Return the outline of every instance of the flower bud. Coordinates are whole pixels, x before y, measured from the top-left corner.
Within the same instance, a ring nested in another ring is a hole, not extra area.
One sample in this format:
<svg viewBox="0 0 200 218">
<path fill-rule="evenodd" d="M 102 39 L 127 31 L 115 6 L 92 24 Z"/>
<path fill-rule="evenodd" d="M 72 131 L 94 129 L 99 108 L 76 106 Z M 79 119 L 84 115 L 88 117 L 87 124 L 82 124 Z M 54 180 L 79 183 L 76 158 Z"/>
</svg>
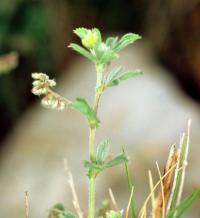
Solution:
<svg viewBox="0 0 200 218">
<path fill-rule="evenodd" d="M 38 96 L 42 95 L 47 94 L 48 90 L 48 89 L 44 87 L 45 88 L 41 88 L 37 86 L 36 86 L 32 88 L 32 92 L 34 95 L 38 95 Z"/>
<path fill-rule="evenodd" d="M 66 105 L 63 101 L 60 101 L 57 107 L 58 108 L 56 109 L 61 111 L 65 109 Z"/>
<path fill-rule="evenodd" d="M 52 87 L 56 86 L 56 84 L 55 80 L 48 80 L 48 84 L 51 88 Z"/>
<path fill-rule="evenodd" d="M 63 101 L 58 97 L 53 95 L 53 94 L 49 94 L 43 98 L 41 102 L 41 103 L 44 107 L 52 109 L 63 110 L 65 109 L 65 105 L 64 101 Z"/>
<path fill-rule="evenodd" d="M 49 80 L 49 76 L 45 75 L 47 74 L 41 73 L 32 73 L 32 78 L 37 80 L 46 81 L 44 80 Z"/>
<path fill-rule="evenodd" d="M 34 80 L 32 83 L 33 86 L 39 86 L 41 83 L 41 81 L 39 80 Z"/>
<path fill-rule="evenodd" d="M 82 43 L 85 47 L 91 49 L 89 48 L 93 48 L 96 44 L 98 40 L 98 36 L 96 32 L 94 31 L 88 30 L 87 32 L 82 39 Z"/>
</svg>

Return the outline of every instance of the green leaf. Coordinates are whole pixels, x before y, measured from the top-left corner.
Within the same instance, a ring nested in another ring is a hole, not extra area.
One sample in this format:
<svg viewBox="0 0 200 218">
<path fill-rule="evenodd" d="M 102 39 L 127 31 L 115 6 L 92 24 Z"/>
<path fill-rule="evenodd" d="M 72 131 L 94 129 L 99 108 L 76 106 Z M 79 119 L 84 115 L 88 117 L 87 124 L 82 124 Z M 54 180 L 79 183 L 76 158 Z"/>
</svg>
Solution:
<svg viewBox="0 0 200 218">
<path fill-rule="evenodd" d="M 61 214 L 63 215 L 59 218 L 76 218 L 76 216 L 72 213 L 68 211 L 65 211 Z"/>
<path fill-rule="evenodd" d="M 108 87 L 115 86 L 119 84 L 119 82 L 118 78 L 123 71 L 122 67 L 121 66 L 111 71 L 109 74 L 105 84 L 107 88 Z"/>
<path fill-rule="evenodd" d="M 101 43 L 102 42 L 101 31 L 100 33 L 99 29 L 95 28 L 89 29 L 81 27 L 80 28 L 76 28 L 73 32 L 79 37 L 82 39 L 88 34 L 91 33 L 96 33 L 98 38 L 98 43 Z"/>
<path fill-rule="evenodd" d="M 98 59 L 98 63 L 103 63 L 104 64 L 108 63 L 112 60 L 118 58 L 118 55 L 110 49 L 107 49 L 109 50 L 103 51 L 101 58 Z"/>
<path fill-rule="evenodd" d="M 121 81 L 123 80 L 127 80 L 134 77 L 142 74 L 142 71 L 138 70 L 134 70 L 136 71 L 127 71 L 122 74 L 118 79 Z"/>
<path fill-rule="evenodd" d="M 81 28 L 77 28 L 74 30 L 73 31 L 76 35 L 82 39 L 87 33 L 88 30 L 86 28 L 80 27 Z"/>
<path fill-rule="evenodd" d="M 52 209 L 51 209 L 48 217 L 51 218 L 76 218 L 76 216 L 71 212 L 67 211 L 66 212 L 64 207 L 63 204 L 59 203 L 55 205 L 54 205 Z"/>
<path fill-rule="evenodd" d="M 85 160 L 84 163 L 84 167 L 89 169 L 94 170 L 99 172 L 102 171 L 103 167 L 103 166 L 98 164 L 94 162 L 92 162 Z"/>
<path fill-rule="evenodd" d="M 174 208 L 168 213 L 167 218 L 173 218 L 175 214 L 176 216 L 176 218 L 180 218 L 186 211 L 197 198 L 200 198 L 200 188 L 199 188 L 187 197 L 178 205 Z"/>
<path fill-rule="evenodd" d="M 96 116 L 96 115 L 94 111 L 90 106 L 85 99 L 81 98 L 77 98 L 75 101 L 68 105 L 72 108 L 78 111 L 84 115 L 88 121 L 92 128 L 93 127 L 98 127 L 99 122 L 100 122 Z"/>
<path fill-rule="evenodd" d="M 110 161 L 106 163 L 105 164 L 105 168 L 110 168 L 114 166 L 118 165 L 125 162 L 126 161 L 128 161 L 128 159 L 125 153 L 121 153 L 123 154 L 120 154 L 115 157 Z"/>
<path fill-rule="evenodd" d="M 88 172 L 87 174 L 89 178 L 93 175 L 95 174 L 96 175 L 104 170 L 104 166 L 97 163 L 95 162 L 97 161 L 89 161 L 85 160 L 84 162 L 84 166 L 87 170 L 88 168 Z"/>
<path fill-rule="evenodd" d="M 106 212 L 106 218 L 122 218 L 122 213 L 119 211 L 109 210 L 111 211 Z"/>
<path fill-rule="evenodd" d="M 118 68 L 112 71 L 111 72 L 108 77 L 105 84 L 107 86 L 105 87 L 110 87 L 118 85 L 120 81 L 127 80 L 134 77 L 142 74 L 143 73 L 139 70 L 131 71 L 132 70 L 126 71 L 125 71 L 121 68 L 123 67 L 118 67 Z"/>
<path fill-rule="evenodd" d="M 58 203 L 54 205 L 53 208 L 56 209 L 61 210 L 59 211 L 64 211 L 65 209 L 63 204 L 62 203 Z"/>
<path fill-rule="evenodd" d="M 84 46 L 85 47 L 89 49 L 99 45 L 100 43 L 101 45 L 102 40 L 100 31 L 96 28 L 88 29 L 84 28 L 80 27 L 82 28 L 76 28 L 74 31 L 74 32 L 77 36 L 81 38 L 82 43 Z M 92 42 L 96 42 L 94 44 L 94 46 Z"/>
<path fill-rule="evenodd" d="M 110 210 L 111 207 L 110 202 L 108 199 L 106 199 L 102 201 L 100 207 L 97 208 L 97 213 L 96 214 L 98 218 L 104 217 L 102 218 L 106 217 L 106 212 Z"/>
<path fill-rule="evenodd" d="M 71 43 L 68 47 L 72 48 L 74 50 L 88 59 L 92 61 L 95 61 L 95 59 L 91 53 L 82 47 L 75 43 Z"/>
<path fill-rule="evenodd" d="M 96 64 L 105 64 L 118 57 L 118 55 L 109 47 L 104 43 L 103 42 L 99 44 L 97 44 L 99 45 L 94 48 L 92 53 L 94 53 L 93 56 L 94 54 Z"/>
<path fill-rule="evenodd" d="M 131 44 L 136 41 L 136 40 L 141 39 L 141 38 L 142 37 L 137 34 L 131 33 L 127 33 L 129 34 L 125 34 L 116 44 L 113 49 L 115 52 L 118 52 L 129 45 L 130 44 Z"/>
<path fill-rule="evenodd" d="M 98 145 L 97 149 L 97 153 L 96 155 L 97 161 L 98 163 L 103 164 L 106 158 L 109 151 L 110 146 L 110 142 L 107 140 L 106 140 L 102 142 Z"/>
<path fill-rule="evenodd" d="M 92 32 L 95 32 L 97 34 L 98 38 L 97 44 L 101 44 L 102 40 L 101 33 L 99 30 L 100 29 L 94 28 L 93 27 Z"/>
<path fill-rule="evenodd" d="M 106 45 L 112 49 L 114 47 L 118 40 L 118 37 L 108 37 L 106 40 Z"/>
<path fill-rule="evenodd" d="M 105 163 L 98 163 L 98 161 L 97 160 L 91 161 L 89 161 L 85 160 L 84 163 L 84 167 L 88 169 L 88 176 L 92 175 L 94 173 L 99 173 L 103 171 L 104 169 L 113 167 L 114 166 L 118 165 L 126 161 L 128 161 L 128 159 L 126 155 L 122 153 L 123 154 L 120 154 L 115 157 L 111 160 Z"/>
</svg>

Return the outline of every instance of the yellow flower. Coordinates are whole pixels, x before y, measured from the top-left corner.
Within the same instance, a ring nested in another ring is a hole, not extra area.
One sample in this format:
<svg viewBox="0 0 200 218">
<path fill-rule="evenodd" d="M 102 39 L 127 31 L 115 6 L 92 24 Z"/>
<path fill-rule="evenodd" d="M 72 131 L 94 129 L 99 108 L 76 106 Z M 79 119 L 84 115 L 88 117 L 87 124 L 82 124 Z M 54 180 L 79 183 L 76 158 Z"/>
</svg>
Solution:
<svg viewBox="0 0 200 218">
<path fill-rule="evenodd" d="M 96 44 L 98 40 L 98 36 L 96 32 L 91 30 L 88 30 L 84 37 L 82 39 L 82 44 L 87 48 L 93 48 Z"/>
</svg>

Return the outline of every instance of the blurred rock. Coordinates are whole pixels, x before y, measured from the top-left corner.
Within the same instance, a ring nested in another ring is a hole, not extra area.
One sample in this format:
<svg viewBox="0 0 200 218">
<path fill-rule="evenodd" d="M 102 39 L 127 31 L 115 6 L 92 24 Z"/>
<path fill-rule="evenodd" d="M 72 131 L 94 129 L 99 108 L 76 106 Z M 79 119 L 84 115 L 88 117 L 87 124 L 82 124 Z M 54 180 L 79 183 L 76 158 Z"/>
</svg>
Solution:
<svg viewBox="0 0 200 218">
<path fill-rule="evenodd" d="M 200 184 L 199 165 L 199 137 L 200 126 L 199 107 L 182 93 L 177 86 L 175 81 L 171 78 L 164 68 L 158 64 L 148 43 L 141 42 L 123 52 L 120 58 L 111 67 L 123 65 L 128 69 L 140 68 L 144 71 L 144 75 L 126 82 L 107 91 L 102 98 L 99 114 L 101 125 L 97 137 L 98 142 L 106 138 L 112 139 L 111 153 L 120 152 L 120 146 L 124 143 L 131 158 L 131 167 L 134 178 L 136 194 L 139 199 L 138 207 L 148 192 L 148 184 L 147 169 L 154 169 L 156 173 L 155 160 L 162 166 L 167 158 L 169 147 L 174 143 L 178 143 L 180 135 L 186 128 L 188 119 L 192 119 L 190 162 L 187 173 L 188 177 L 186 190 L 191 191 Z M 69 166 L 73 174 L 82 207 L 87 208 L 87 181 L 82 161 L 88 157 L 88 130 L 85 120 L 77 113 L 73 111 L 61 112 L 46 110 L 38 104 L 27 112 L 10 135 L 5 143 L 0 162 L 0 187 L 1 199 L 0 210 L 1 217 L 12 217 L 19 218 L 24 216 L 24 192 L 29 191 L 31 210 L 31 216 L 36 218 L 47 217 L 48 208 L 59 201 L 72 208 L 71 195 L 64 170 L 63 159 L 67 157 Z M 76 96 L 83 96 L 92 102 L 95 79 L 94 67 L 84 59 L 78 59 L 71 65 L 70 72 L 57 81 L 59 93 L 73 100 Z M 108 197 L 108 187 L 112 187 L 120 207 L 126 207 L 128 196 L 122 165 L 115 170 L 108 170 L 97 179 L 97 192 L 98 196 L 97 203 L 100 204 L 100 199 Z M 192 218 L 199 217 L 193 213 Z"/>
</svg>

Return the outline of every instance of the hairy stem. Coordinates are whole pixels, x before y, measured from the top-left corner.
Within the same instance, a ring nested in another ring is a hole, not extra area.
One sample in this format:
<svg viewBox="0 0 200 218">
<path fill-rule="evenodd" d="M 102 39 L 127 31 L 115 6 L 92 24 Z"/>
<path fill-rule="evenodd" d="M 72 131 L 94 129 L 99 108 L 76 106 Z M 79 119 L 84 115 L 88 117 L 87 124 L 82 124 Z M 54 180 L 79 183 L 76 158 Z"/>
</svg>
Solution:
<svg viewBox="0 0 200 218">
<path fill-rule="evenodd" d="M 103 92 L 100 91 L 96 92 L 96 93 L 94 105 L 94 110 L 97 115 L 97 112 L 99 104 L 100 98 L 102 93 Z"/>
<path fill-rule="evenodd" d="M 94 160 L 95 158 L 95 140 L 96 128 L 91 128 L 90 126 L 89 133 L 89 153 L 90 161 Z"/>
<path fill-rule="evenodd" d="M 89 178 L 89 205 L 88 214 L 88 218 L 94 218 L 95 214 L 95 175 L 96 174 L 92 173 Z M 89 151 L 90 161 L 96 160 L 95 159 L 95 142 L 96 128 L 92 127 L 90 127 L 89 140 Z M 98 108 L 99 103 L 102 92 L 97 90 L 95 93 L 94 108 L 95 113 L 97 114 Z"/>
<path fill-rule="evenodd" d="M 93 176 L 92 175 L 89 179 L 89 205 L 88 218 L 94 218 L 95 214 L 95 177 Z"/>
</svg>

